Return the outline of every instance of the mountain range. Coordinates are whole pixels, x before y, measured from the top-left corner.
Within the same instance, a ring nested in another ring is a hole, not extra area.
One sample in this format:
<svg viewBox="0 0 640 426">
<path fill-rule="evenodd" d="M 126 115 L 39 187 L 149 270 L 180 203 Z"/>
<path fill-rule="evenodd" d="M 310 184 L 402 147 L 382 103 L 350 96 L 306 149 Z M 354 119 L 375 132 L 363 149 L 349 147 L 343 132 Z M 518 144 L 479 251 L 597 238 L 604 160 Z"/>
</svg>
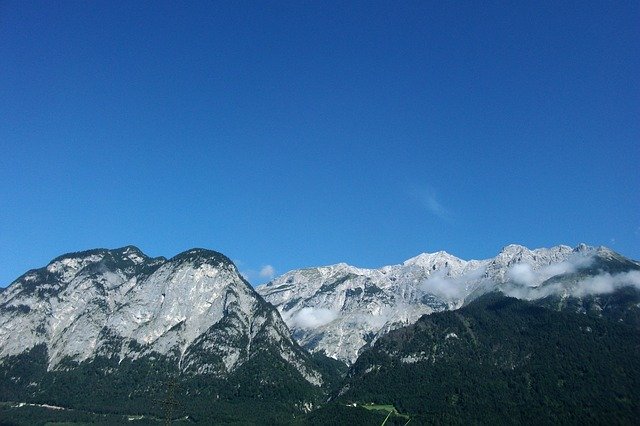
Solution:
<svg viewBox="0 0 640 426">
<path fill-rule="evenodd" d="M 386 266 L 379 269 L 364 269 L 342 264 L 291 271 L 256 289 L 267 301 L 276 306 L 300 344 L 312 352 L 320 352 L 349 364 L 355 362 L 360 352 L 389 331 L 416 322 L 422 315 L 459 308 L 484 293 L 499 290 L 519 298 L 538 299 L 554 294 L 567 298 L 572 292 L 583 296 L 600 290 L 584 286 L 594 286 L 593 277 L 600 277 L 600 285 L 611 284 L 600 293 L 612 292 L 613 288 L 628 283 L 640 284 L 640 274 L 630 272 L 640 270 L 638 263 L 626 259 L 605 247 L 594 248 L 581 244 L 574 248 L 563 245 L 533 250 L 517 245 L 505 246 L 495 258 L 480 260 L 463 260 L 445 252 L 421 254 L 398 265 Z M 557 287 L 551 284 L 558 280 Z"/>
<path fill-rule="evenodd" d="M 207 249 L 190 249 L 171 258 L 150 258 L 135 247 L 91 250 L 59 256 L 43 268 L 30 270 L 0 292 L 0 423 L 31 424 L 53 420 L 87 422 L 154 424 L 162 421 L 270 424 L 368 422 L 384 421 L 386 412 L 361 407 L 366 401 L 393 408 L 387 422 L 451 422 L 452 417 L 465 419 L 486 401 L 473 393 L 486 388 L 508 399 L 510 386 L 521 393 L 520 420 L 533 421 L 523 406 L 532 404 L 551 415 L 549 422 L 567 420 L 563 416 L 579 409 L 572 401 L 548 405 L 542 394 L 556 395 L 563 387 L 550 389 L 550 381 L 598 386 L 598 395 L 610 395 L 615 386 L 616 415 L 626 421 L 640 406 L 635 390 L 640 362 L 640 264 L 603 247 L 565 246 L 533 250 L 511 244 L 492 259 L 466 261 L 444 252 L 419 255 L 400 264 L 369 270 L 342 264 L 291 271 L 254 290 L 225 255 Z M 389 383 L 394 376 L 423 378 L 403 390 Z M 487 410 L 486 421 L 513 416 L 515 408 Z M 415 395 L 438 407 L 437 414 L 416 402 Z M 562 361 L 577 367 L 566 377 L 560 375 Z M 588 412 L 595 419 L 608 412 L 601 405 Z M 434 380 L 452 380 L 455 390 L 436 385 Z M 556 343 L 544 339 L 546 331 L 555 330 Z M 471 386 L 480 376 L 486 381 L 484 388 Z M 588 356 L 570 349 L 590 347 Z M 518 373 L 505 379 L 505 373 L 516 369 Z M 520 386 L 533 378 L 530 387 Z"/>
</svg>

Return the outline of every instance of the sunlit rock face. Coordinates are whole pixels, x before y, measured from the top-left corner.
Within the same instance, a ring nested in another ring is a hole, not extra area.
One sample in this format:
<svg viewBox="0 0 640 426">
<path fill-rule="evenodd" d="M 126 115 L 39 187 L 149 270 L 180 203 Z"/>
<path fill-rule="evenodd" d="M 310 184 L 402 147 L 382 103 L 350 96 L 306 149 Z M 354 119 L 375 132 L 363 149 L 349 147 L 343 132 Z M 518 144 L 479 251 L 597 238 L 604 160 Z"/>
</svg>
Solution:
<svg viewBox="0 0 640 426">
<path fill-rule="evenodd" d="M 360 352 L 390 330 L 415 322 L 423 315 L 439 311 L 455 309 L 489 291 L 499 290 L 520 298 L 535 299 L 562 292 L 573 292 L 564 285 L 570 281 L 580 287 L 585 279 L 577 271 L 591 270 L 590 275 L 597 275 L 602 271 L 593 268 L 595 260 L 600 259 L 605 263 L 618 258 L 625 262 L 625 270 L 639 268 L 638 264 L 622 257 L 603 247 L 595 248 L 582 244 L 574 248 L 562 245 L 550 248 L 530 249 L 517 245 L 505 246 L 496 257 L 483 260 L 463 260 L 445 252 L 421 254 L 400 264 L 374 269 L 357 268 L 343 263 L 335 265 L 291 271 L 256 289 L 267 301 L 275 305 L 301 345 L 314 352 L 321 351 L 331 357 L 350 363 L 354 363 Z M 563 288 L 551 288 L 546 285 L 562 276 Z"/>
<path fill-rule="evenodd" d="M 223 376 L 233 371 L 263 350 L 271 350 L 297 369 L 308 382 L 319 385 L 323 379 L 306 360 L 306 355 L 292 339 L 289 330 L 275 309 L 263 300 L 239 274 L 234 264 L 222 254 L 205 249 L 192 249 L 169 259 L 148 257 L 134 246 L 113 250 L 100 249 L 65 255 L 55 259 L 46 267 L 29 271 L 0 293 L 0 359 L 22 353 L 39 345 L 45 345 L 48 358 L 48 369 L 55 370 L 65 361 L 80 363 L 99 356 L 111 359 L 135 359 L 159 354 L 174 360 L 182 371 L 197 374 L 203 373 Z"/>
</svg>

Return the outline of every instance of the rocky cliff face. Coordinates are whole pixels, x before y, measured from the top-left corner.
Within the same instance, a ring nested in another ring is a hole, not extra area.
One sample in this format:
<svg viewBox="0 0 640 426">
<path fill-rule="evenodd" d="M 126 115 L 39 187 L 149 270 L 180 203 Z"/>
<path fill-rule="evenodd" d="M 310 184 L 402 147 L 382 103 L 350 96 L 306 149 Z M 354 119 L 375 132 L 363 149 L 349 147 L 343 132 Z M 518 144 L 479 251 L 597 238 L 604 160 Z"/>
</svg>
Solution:
<svg viewBox="0 0 640 426">
<path fill-rule="evenodd" d="M 594 268 L 594 259 L 622 258 L 626 266 L 619 271 L 640 268 L 637 263 L 625 259 L 606 248 L 596 248 L 580 245 L 575 248 L 564 246 L 531 250 L 520 245 L 508 245 L 494 258 L 483 260 L 462 260 L 445 252 L 425 253 L 399 264 L 376 269 L 363 269 L 343 264 L 292 271 L 256 289 L 264 298 L 277 307 L 301 345 L 312 351 L 321 351 L 331 357 L 353 364 L 361 350 L 391 330 L 417 321 L 422 315 L 440 311 L 455 309 L 483 294 L 498 289 L 517 297 L 528 299 L 537 299 L 564 291 L 567 297 L 572 293 L 563 287 L 542 289 L 556 277 L 570 277 L 580 283 L 586 277 L 575 272 L 592 269 L 586 275 L 597 276 L 602 268 Z"/>
<path fill-rule="evenodd" d="M 239 274 L 233 263 L 221 253 L 202 249 L 189 250 L 170 259 L 150 258 L 133 246 L 113 250 L 100 249 L 65 255 L 55 259 L 46 267 L 27 272 L 0 294 L 0 359 L 18 355 L 37 346 L 46 348 L 48 370 L 55 370 L 64 361 L 80 363 L 99 357 L 121 360 L 160 355 L 175 361 L 181 371 L 199 374 L 228 375 L 261 351 L 270 350 L 296 369 L 305 380 L 314 385 L 321 385 L 322 377 L 308 362 L 308 357 L 291 338 L 289 330 L 275 309 L 265 302 Z"/>
</svg>

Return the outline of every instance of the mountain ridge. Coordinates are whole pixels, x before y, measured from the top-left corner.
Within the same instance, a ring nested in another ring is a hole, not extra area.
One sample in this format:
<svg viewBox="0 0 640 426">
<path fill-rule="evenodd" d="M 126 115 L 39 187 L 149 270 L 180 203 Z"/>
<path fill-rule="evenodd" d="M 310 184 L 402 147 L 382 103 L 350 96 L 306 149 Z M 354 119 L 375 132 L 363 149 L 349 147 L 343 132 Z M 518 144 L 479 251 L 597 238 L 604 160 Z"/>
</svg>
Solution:
<svg viewBox="0 0 640 426">
<path fill-rule="evenodd" d="M 564 245 L 531 250 L 521 245 L 511 244 L 503 247 L 495 257 L 481 260 L 463 260 L 443 251 L 419 254 L 399 264 L 373 269 L 359 268 L 344 263 L 290 271 L 255 289 L 277 308 L 301 345 L 313 352 L 322 351 L 328 356 L 350 363 L 354 362 L 361 350 L 389 330 L 414 322 L 424 314 L 459 308 L 477 296 L 498 288 L 511 289 L 512 284 L 527 288 L 539 285 L 551 278 L 588 266 L 594 257 L 624 259 L 625 268 L 640 269 L 640 263 L 625 258 L 605 247 L 592 247 L 581 243 L 574 248 Z"/>
<path fill-rule="evenodd" d="M 361 389 L 348 390 L 357 374 L 366 376 L 367 362 L 380 354 L 378 349 L 416 325 L 440 321 L 440 314 L 456 319 L 470 310 L 482 314 L 482 298 L 516 296 L 525 316 L 500 325 L 500 330 L 513 334 L 509 327 L 525 320 L 529 308 L 541 309 L 556 331 L 563 329 L 553 318 L 569 318 L 603 327 L 619 324 L 624 333 L 640 330 L 640 264 L 605 247 L 563 246 L 531 250 L 523 246 L 507 245 L 494 258 L 465 261 L 443 251 L 419 254 L 400 264 L 371 269 L 353 267 L 345 263 L 291 271 L 255 289 L 240 274 L 234 263 L 222 253 L 202 248 L 189 249 L 170 258 L 148 256 L 135 246 L 81 251 L 58 256 L 43 267 L 26 272 L 0 294 L 0 401 L 20 401 L 15 407 L 55 405 L 95 413 L 140 413 L 157 423 L 161 410 L 156 402 L 163 397 L 163 383 L 179 380 L 182 389 L 178 397 L 182 419 L 195 415 L 222 423 L 249 422 L 286 423 L 331 417 L 331 406 L 324 401 L 333 389 L 342 389 L 335 402 L 353 396 L 359 402 L 373 396 L 365 380 Z M 463 320 L 454 331 L 442 331 L 448 346 L 458 348 L 448 355 L 459 358 L 473 347 L 474 333 Z M 385 368 L 389 374 L 406 374 L 404 366 L 422 363 L 421 349 L 389 360 Z M 449 345 L 462 337 L 465 332 L 471 340 L 461 347 Z M 402 391 L 392 387 L 400 403 L 405 403 Z M 353 366 L 339 387 L 346 364 Z M 523 360 L 508 354 L 506 359 L 521 365 Z M 317 417 L 303 414 L 322 406 Z M 335 407 L 343 415 L 358 415 Z M 427 369 L 416 374 L 433 374 Z M 451 401 L 461 397 L 453 392 Z"/>
</svg>

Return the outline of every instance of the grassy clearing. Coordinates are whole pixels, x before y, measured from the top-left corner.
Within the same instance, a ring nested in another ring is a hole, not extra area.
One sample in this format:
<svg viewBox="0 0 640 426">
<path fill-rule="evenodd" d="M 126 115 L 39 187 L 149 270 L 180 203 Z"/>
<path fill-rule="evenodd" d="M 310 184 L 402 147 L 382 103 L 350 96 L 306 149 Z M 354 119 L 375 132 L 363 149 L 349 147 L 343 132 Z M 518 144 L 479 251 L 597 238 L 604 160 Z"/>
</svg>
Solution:
<svg viewBox="0 0 640 426">
<path fill-rule="evenodd" d="M 394 416 L 401 417 L 407 419 L 411 417 L 408 415 L 399 413 L 393 405 L 389 404 L 375 404 L 369 403 L 360 405 L 360 406 L 368 410 L 373 410 L 384 411 L 389 413 Z"/>
<path fill-rule="evenodd" d="M 394 413 L 395 414 L 397 414 L 397 411 L 393 405 L 372 404 L 364 404 L 360 406 L 362 407 L 371 410 L 381 410 Z"/>
</svg>

